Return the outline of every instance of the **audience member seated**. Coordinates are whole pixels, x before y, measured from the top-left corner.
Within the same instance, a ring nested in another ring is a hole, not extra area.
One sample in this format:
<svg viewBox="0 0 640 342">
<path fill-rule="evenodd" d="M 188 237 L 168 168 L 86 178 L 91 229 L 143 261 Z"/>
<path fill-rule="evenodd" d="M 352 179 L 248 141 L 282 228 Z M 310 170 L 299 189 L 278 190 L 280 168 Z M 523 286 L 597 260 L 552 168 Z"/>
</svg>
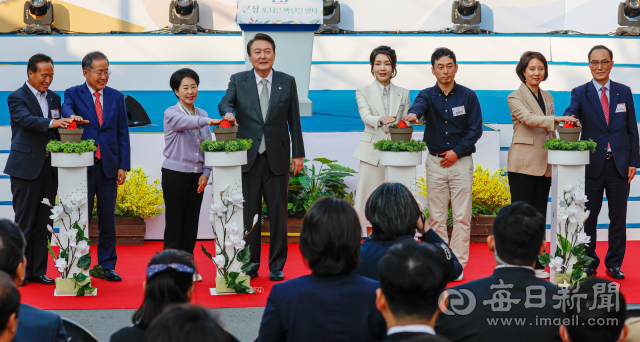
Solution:
<svg viewBox="0 0 640 342">
<path fill-rule="evenodd" d="M 536 278 L 533 267 L 537 258 L 545 249 L 545 218 L 532 206 L 521 202 L 517 202 L 501 209 L 496 216 L 493 227 L 493 235 L 487 238 L 489 250 L 495 254 L 495 269 L 493 275 L 448 289 L 449 299 L 447 309 L 437 317 L 435 329 L 438 334 L 454 341 L 479 342 L 507 339 L 522 341 L 560 341 L 558 319 L 563 317 L 562 310 L 554 308 L 559 288 L 546 280 Z"/>
<path fill-rule="evenodd" d="M 575 285 L 575 289 L 570 292 L 571 304 L 566 306 L 565 319 L 569 324 L 560 325 L 560 336 L 564 342 L 623 342 L 627 337 L 630 328 L 624 325 L 627 315 L 626 302 L 617 285 L 608 280 L 599 278 L 592 278 Z"/>
<path fill-rule="evenodd" d="M 194 288 L 193 278 L 196 268 L 192 255 L 186 252 L 172 249 L 167 249 L 155 255 L 149 263 L 146 273 L 147 277 L 143 285 L 145 294 L 142 305 L 136 311 L 132 317 L 133 326 L 124 328 L 111 335 L 110 342 L 141 341 L 147 328 L 155 318 L 161 314 L 168 306 L 175 304 L 184 304 L 190 302 Z"/>
<path fill-rule="evenodd" d="M 365 216 L 372 226 L 372 233 L 361 243 L 360 262 L 354 273 L 379 281 L 378 270 L 378 262 L 389 248 L 395 244 L 413 240 L 417 229 L 423 233 L 422 241 L 436 245 L 443 250 L 442 254 L 453 258 L 453 269 L 448 272 L 447 281 L 452 281 L 458 278 L 462 272 L 462 267 L 453 253 L 436 232 L 430 229 L 424 230 L 426 219 L 419 205 L 408 188 L 400 183 L 384 183 L 375 190 L 367 201 L 365 208 Z"/>
<path fill-rule="evenodd" d="M 67 338 L 65 330 L 60 316 L 31 306 L 26 304 L 20 304 L 20 318 L 18 322 L 18 328 L 12 342 L 45 342 L 49 341 L 62 342 L 66 342 Z M 25 241 L 22 231 L 14 222 L 4 219 L 0 219 L 0 270 L 8 274 L 12 279 L 15 285 L 19 286 L 25 278 L 26 272 Z"/>
<path fill-rule="evenodd" d="M 352 274 L 358 264 L 360 253 L 360 239 L 361 229 L 358 217 L 352 206 L 347 201 L 330 198 L 322 198 L 311 206 L 303 219 L 300 236 L 300 250 L 305 262 L 311 270 L 312 274 L 274 285 L 268 298 L 261 324 L 257 341 L 302 341 L 306 342 L 319 341 L 382 341 L 386 335 L 386 324 L 381 314 L 376 308 L 376 289 L 380 286 L 378 281 Z"/>
<path fill-rule="evenodd" d="M 198 306 L 182 304 L 168 307 L 162 314 L 155 319 L 147 329 L 144 339 L 138 341 L 151 342 L 225 342 L 229 341 L 227 333 L 219 326 L 211 315 L 203 308 Z"/>
<path fill-rule="evenodd" d="M 18 317 L 20 306 L 20 294 L 16 286 L 9 275 L 2 271 L 0 271 L 0 342 L 11 342 L 17 331 L 18 327 Z"/>
<path fill-rule="evenodd" d="M 449 340 L 435 335 L 434 325 L 439 312 L 439 301 L 447 283 L 444 267 L 441 263 L 435 249 L 430 245 L 409 240 L 409 241 L 392 246 L 380 260 L 379 267 L 380 287 L 377 291 L 376 306 L 381 312 L 387 324 L 388 332 L 385 342 L 404 341 L 419 336 L 425 336 L 424 341 L 437 342 L 444 342 Z"/>
</svg>

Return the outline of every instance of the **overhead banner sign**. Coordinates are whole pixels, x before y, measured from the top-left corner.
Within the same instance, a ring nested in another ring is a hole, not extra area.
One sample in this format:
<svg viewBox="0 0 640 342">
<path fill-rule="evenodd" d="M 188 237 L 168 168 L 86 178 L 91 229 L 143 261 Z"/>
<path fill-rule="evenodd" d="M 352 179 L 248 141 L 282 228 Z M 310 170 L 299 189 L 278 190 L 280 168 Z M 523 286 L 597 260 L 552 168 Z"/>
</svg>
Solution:
<svg viewBox="0 0 640 342">
<path fill-rule="evenodd" d="M 323 0 L 238 0 L 237 13 L 236 20 L 238 24 L 310 24 L 316 25 L 322 24 L 323 14 Z"/>
</svg>

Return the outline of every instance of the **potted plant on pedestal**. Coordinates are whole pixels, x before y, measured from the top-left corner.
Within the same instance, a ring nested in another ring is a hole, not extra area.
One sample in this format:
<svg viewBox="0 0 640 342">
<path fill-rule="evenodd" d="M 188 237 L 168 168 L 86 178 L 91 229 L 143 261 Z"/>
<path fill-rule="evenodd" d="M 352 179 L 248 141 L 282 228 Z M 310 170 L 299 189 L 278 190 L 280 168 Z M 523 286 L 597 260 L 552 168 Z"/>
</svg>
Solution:
<svg viewBox="0 0 640 342">
<path fill-rule="evenodd" d="M 59 127 L 58 131 L 60 135 L 62 143 L 68 142 L 77 143 L 81 142 L 81 138 L 84 130 L 83 128 L 78 128 L 76 122 L 74 121 L 65 128 Z"/>
<path fill-rule="evenodd" d="M 213 131 L 215 135 L 216 141 L 222 141 L 220 142 L 229 141 L 235 141 L 238 130 L 238 125 L 231 125 L 228 120 L 222 120 L 218 126 L 213 126 Z"/>
<path fill-rule="evenodd" d="M 586 278 L 583 272 L 583 268 L 595 259 L 587 256 L 585 247 L 590 243 L 596 243 L 590 241 L 590 237 L 584 232 L 584 223 L 589 216 L 589 212 L 586 208 L 585 204 L 588 200 L 586 196 L 582 191 L 576 190 L 574 185 L 570 185 L 563 190 L 564 200 L 559 203 L 558 220 L 559 231 L 557 234 L 557 244 L 553 259 L 549 253 L 543 253 L 539 258 L 540 263 L 544 266 L 548 265 L 554 269 L 555 273 L 553 282 L 557 285 L 567 287 Z"/>
<path fill-rule="evenodd" d="M 412 136 L 413 130 L 413 126 L 407 126 L 406 122 L 401 120 L 397 124 L 393 124 L 389 126 L 389 131 L 391 138 L 392 142 L 403 141 L 410 141 Z"/>
</svg>

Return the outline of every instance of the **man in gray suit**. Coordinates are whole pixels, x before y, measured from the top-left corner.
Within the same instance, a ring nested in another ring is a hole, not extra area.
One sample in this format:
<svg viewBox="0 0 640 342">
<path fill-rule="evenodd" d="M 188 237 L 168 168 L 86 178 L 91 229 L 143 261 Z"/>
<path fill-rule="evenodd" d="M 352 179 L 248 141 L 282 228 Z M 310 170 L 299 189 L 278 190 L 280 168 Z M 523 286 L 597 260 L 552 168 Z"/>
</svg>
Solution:
<svg viewBox="0 0 640 342">
<path fill-rule="evenodd" d="M 288 158 L 293 157 L 291 164 L 295 173 L 299 172 L 303 166 L 304 149 L 296 84 L 294 77 L 272 69 L 275 58 L 275 43 L 269 35 L 258 33 L 247 43 L 247 52 L 254 69 L 232 75 L 227 91 L 219 106 L 220 115 L 230 121 L 239 123 L 237 138 L 252 139 L 253 144 L 247 155 L 247 164 L 242 167 L 242 179 L 243 193 L 246 203 L 244 210 L 245 229 L 250 229 L 255 215 L 262 213 L 262 197 L 266 202 L 270 226 L 269 279 L 275 281 L 284 280 L 283 269 L 288 252 L 287 235 L 287 209 L 290 163 Z M 261 219 L 246 240 L 250 247 L 252 263 L 260 263 L 260 253 Z M 254 278 L 258 275 L 258 266 L 246 274 Z"/>
</svg>

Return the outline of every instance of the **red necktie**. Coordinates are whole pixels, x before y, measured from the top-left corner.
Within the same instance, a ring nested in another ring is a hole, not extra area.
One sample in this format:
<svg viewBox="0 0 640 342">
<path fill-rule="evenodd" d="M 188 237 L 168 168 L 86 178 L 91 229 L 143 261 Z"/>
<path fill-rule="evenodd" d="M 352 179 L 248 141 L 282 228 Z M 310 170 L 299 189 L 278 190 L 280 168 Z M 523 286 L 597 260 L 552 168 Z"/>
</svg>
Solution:
<svg viewBox="0 0 640 342">
<path fill-rule="evenodd" d="M 99 100 L 100 96 L 100 92 L 95 92 L 94 95 L 96 99 L 95 102 L 95 108 L 98 119 L 100 126 L 103 124 L 103 113 L 102 106 Z M 96 154 L 96 158 L 101 159 L 100 146 L 98 143 Z"/>
<path fill-rule="evenodd" d="M 609 123 L 609 104 L 607 96 L 606 97 L 606 92 L 607 88 L 603 86 L 602 88 L 601 103 L 607 125 L 608 127 Z M 607 149 L 609 150 L 610 149 L 610 145 L 608 142 L 608 146 Z"/>
</svg>

